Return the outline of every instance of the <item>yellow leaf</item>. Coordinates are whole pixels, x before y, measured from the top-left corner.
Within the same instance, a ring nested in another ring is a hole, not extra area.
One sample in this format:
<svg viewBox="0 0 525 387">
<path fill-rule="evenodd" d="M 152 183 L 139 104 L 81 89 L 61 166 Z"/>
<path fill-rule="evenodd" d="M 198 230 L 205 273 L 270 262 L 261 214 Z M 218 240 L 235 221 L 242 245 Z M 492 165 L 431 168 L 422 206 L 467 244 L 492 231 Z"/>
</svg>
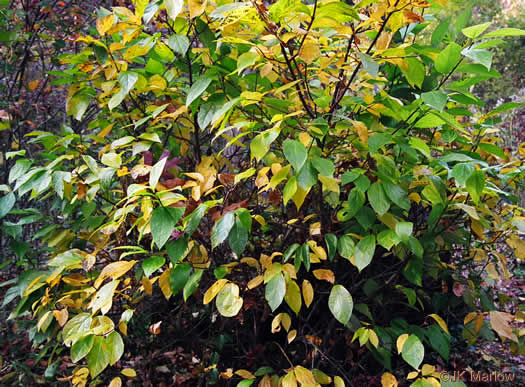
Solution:
<svg viewBox="0 0 525 387">
<path fill-rule="evenodd" d="M 431 374 L 435 371 L 435 367 L 431 365 L 427 364 L 424 364 L 422 367 L 422 374 L 423 376 L 427 376 Z"/>
<path fill-rule="evenodd" d="M 382 387 L 396 387 L 399 385 L 398 384 L 397 380 L 393 374 L 387 372 L 383 374 L 381 378 Z"/>
<path fill-rule="evenodd" d="M 226 279 L 219 279 L 206 291 L 204 295 L 203 302 L 205 305 L 212 301 L 215 297 L 220 291 L 228 282 L 228 280 Z"/>
<path fill-rule="evenodd" d="M 34 91 L 39 85 L 40 81 L 38 80 L 33 80 L 28 83 L 28 88 L 29 86 L 30 91 Z"/>
<path fill-rule="evenodd" d="M 309 370 L 301 366 L 296 366 L 294 369 L 295 377 L 296 375 L 296 380 L 303 385 L 308 386 L 312 385 L 313 386 L 317 385 L 317 382 L 316 382 L 312 372 Z"/>
<path fill-rule="evenodd" d="M 259 275 L 250 280 L 247 285 L 248 289 L 253 289 L 260 285 L 262 282 L 263 284 L 264 277 L 261 275 Z"/>
<path fill-rule="evenodd" d="M 122 382 L 120 378 L 121 377 L 116 377 L 112 379 L 112 380 L 108 386 L 109 387 L 120 387 L 122 386 Z"/>
<path fill-rule="evenodd" d="M 301 292 L 296 282 L 291 280 L 287 283 L 285 296 L 284 298 L 286 302 L 294 312 L 298 315 L 302 305 Z"/>
<path fill-rule="evenodd" d="M 274 65 L 270 62 L 268 62 L 261 68 L 260 73 L 261 77 L 268 77 L 268 75 L 272 72 L 273 66 Z"/>
<path fill-rule="evenodd" d="M 112 277 L 112 279 L 116 279 L 120 277 L 126 273 L 135 265 L 137 261 L 133 260 L 134 261 L 119 261 L 111 263 L 104 267 L 94 284 L 94 288 L 98 288 L 106 278 Z"/>
<path fill-rule="evenodd" d="M 97 312 L 100 308 L 102 314 L 106 314 L 111 308 L 114 293 L 120 281 L 118 280 L 114 280 L 101 287 L 92 299 L 88 307 L 90 310 L 91 308 L 93 314 Z"/>
<path fill-rule="evenodd" d="M 286 331 L 288 332 L 290 328 L 291 324 L 291 319 L 288 313 L 281 313 L 281 324 Z"/>
<path fill-rule="evenodd" d="M 235 374 L 245 379 L 255 379 L 255 377 L 250 371 L 242 369 L 235 371 Z"/>
<path fill-rule="evenodd" d="M 256 215 L 252 217 L 261 225 L 264 226 L 266 225 L 266 221 L 265 221 L 264 217 L 263 217 L 260 215 Z"/>
<path fill-rule="evenodd" d="M 96 28 L 100 35 L 104 36 L 107 31 L 111 28 L 114 22 L 114 14 L 110 14 L 102 18 L 97 19 L 96 24 Z"/>
<path fill-rule="evenodd" d="M 450 335 L 446 322 L 438 315 L 436 314 L 430 314 L 429 317 L 432 317 L 445 332 Z"/>
<path fill-rule="evenodd" d="M 333 272 L 333 271 L 326 269 L 318 269 L 313 271 L 315 278 L 329 282 L 333 284 L 335 283 L 335 276 Z"/>
<path fill-rule="evenodd" d="M 49 326 L 50 320 L 51 318 L 52 320 L 52 311 L 47 311 L 39 320 L 37 324 L 37 331 L 43 330 L 44 331 Z"/>
<path fill-rule="evenodd" d="M 390 44 L 390 42 L 392 38 L 392 34 L 391 32 L 383 31 L 380 36 L 377 40 L 376 45 L 376 49 L 379 50 L 383 50 L 387 49 Z"/>
<path fill-rule="evenodd" d="M 204 11 L 206 6 L 207 0 L 188 0 L 188 6 L 191 20 L 192 19 L 201 15 Z"/>
<path fill-rule="evenodd" d="M 123 321 L 121 321 L 118 323 L 118 327 L 122 334 L 123 333 L 126 337 L 127 335 L 127 323 Z"/>
<path fill-rule="evenodd" d="M 405 341 L 408 339 L 409 335 L 407 334 L 403 334 L 398 337 L 396 344 L 398 352 L 398 354 L 401 354 Z"/>
<path fill-rule="evenodd" d="M 142 284 L 145 292 L 149 295 L 152 295 L 152 282 L 145 276 L 143 276 L 142 280 Z"/>
<path fill-rule="evenodd" d="M 368 143 L 368 129 L 366 125 L 362 122 L 358 121 L 353 121 L 353 126 L 357 133 L 362 143 Z"/>
<path fill-rule="evenodd" d="M 379 341 L 378 337 L 374 330 L 370 329 L 369 332 L 369 339 L 368 339 L 371 344 L 376 348 L 378 347 Z"/>
<path fill-rule="evenodd" d="M 408 195 L 409 199 L 417 204 L 419 204 L 421 201 L 422 200 L 421 197 L 418 193 L 413 192 Z"/>
<path fill-rule="evenodd" d="M 63 327 L 64 326 L 68 319 L 68 310 L 65 308 L 64 308 L 60 310 L 55 310 L 54 309 L 53 314 L 58 323 L 60 327 Z"/>
<path fill-rule="evenodd" d="M 313 39 L 309 39 L 304 42 L 299 52 L 299 58 L 308 64 L 310 64 L 314 61 L 321 56 L 321 52 L 319 48 L 319 44 Z"/>
<path fill-rule="evenodd" d="M 418 377 L 418 373 L 417 371 L 413 371 L 411 372 L 407 375 L 407 379 L 413 379 L 417 377 Z"/>
<path fill-rule="evenodd" d="M 343 380 L 340 376 L 335 376 L 334 379 L 334 387 L 345 387 L 345 384 Z M 397 384 L 396 386 L 393 387 L 397 387 Z"/>
<path fill-rule="evenodd" d="M 122 374 L 130 378 L 134 378 L 136 377 L 136 373 L 134 369 L 130 368 L 124 368 L 126 369 L 122 369 L 121 372 Z"/>
<path fill-rule="evenodd" d="M 285 375 L 281 381 L 281 387 L 297 387 L 297 381 L 294 372 L 292 371 Z"/>
<path fill-rule="evenodd" d="M 167 300 L 171 297 L 172 293 L 172 291 L 170 283 L 170 274 L 172 269 L 170 268 L 162 273 L 159 278 L 159 285 L 163 294 Z"/>
<path fill-rule="evenodd" d="M 284 313 L 281 313 L 274 317 L 274 318 L 272 321 L 271 328 L 271 332 L 274 333 L 279 332 L 281 328 L 281 324 L 282 314 Z"/>
<path fill-rule="evenodd" d="M 477 312 L 472 312 L 468 314 L 467 315 L 464 320 L 464 325 L 466 325 L 473 320 L 477 316 Z"/>
<path fill-rule="evenodd" d="M 290 331 L 287 336 L 288 343 L 290 343 L 296 338 L 297 332 L 295 329 L 291 331 Z"/>
<path fill-rule="evenodd" d="M 302 291 L 305 304 L 308 308 L 311 304 L 313 300 L 314 296 L 314 291 L 312 286 L 308 280 L 303 280 L 302 287 Z"/>
<path fill-rule="evenodd" d="M 303 188 L 298 185 L 297 184 L 297 189 L 295 193 L 292 197 L 292 199 L 295 204 L 298 211 L 299 211 L 303 203 L 311 188 L 307 189 L 309 190 L 304 190 Z"/>
</svg>

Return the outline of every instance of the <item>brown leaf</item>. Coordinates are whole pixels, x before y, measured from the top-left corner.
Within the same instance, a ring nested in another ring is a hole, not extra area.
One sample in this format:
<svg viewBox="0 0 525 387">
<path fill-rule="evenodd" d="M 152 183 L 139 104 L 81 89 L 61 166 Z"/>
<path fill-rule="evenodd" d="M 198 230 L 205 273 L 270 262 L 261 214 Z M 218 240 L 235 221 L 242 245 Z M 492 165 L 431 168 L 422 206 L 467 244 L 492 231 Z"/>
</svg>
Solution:
<svg viewBox="0 0 525 387">
<path fill-rule="evenodd" d="M 278 206 L 280 204 L 281 200 L 281 194 L 279 190 L 277 189 L 273 189 L 269 194 L 269 199 L 270 203 L 274 206 Z"/>
<path fill-rule="evenodd" d="M 227 186 L 235 184 L 234 183 L 234 179 L 235 179 L 234 175 L 225 173 L 220 173 L 222 174 L 218 174 L 218 178 L 221 183 L 222 184 Z"/>
<path fill-rule="evenodd" d="M 159 322 L 152 324 L 149 328 L 149 332 L 155 335 L 156 335 L 160 334 L 161 330 L 160 331 L 160 326 L 162 322 L 163 321 L 159 321 Z"/>
<path fill-rule="evenodd" d="M 491 311 L 490 314 L 491 325 L 494 330 L 502 337 L 504 337 L 516 342 L 518 342 L 516 335 L 512 331 L 512 329 L 508 322 L 512 319 L 512 315 L 508 313 L 497 311 Z"/>
</svg>

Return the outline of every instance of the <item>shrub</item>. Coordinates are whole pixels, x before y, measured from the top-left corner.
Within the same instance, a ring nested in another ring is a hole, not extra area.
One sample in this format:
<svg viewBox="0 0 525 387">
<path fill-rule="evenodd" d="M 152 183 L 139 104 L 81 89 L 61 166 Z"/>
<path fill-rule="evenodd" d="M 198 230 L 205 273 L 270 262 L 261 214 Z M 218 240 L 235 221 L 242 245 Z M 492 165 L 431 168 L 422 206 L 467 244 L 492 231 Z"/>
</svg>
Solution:
<svg viewBox="0 0 525 387">
<path fill-rule="evenodd" d="M 52 254 L 45 268 L 26 270 L 9 290 L 4 304 L 20 298 L 11 318 L 31 314 L 34 324 L 29 332 L 34 343 L 69 348 L 71 360 L 78 365 L 67 379 L 80 386 L 105 374 L 117 386 L 121 382 L 111 366 L 125 363 L 124 352 L 149 336 L 185 338 L 196 314 L 211 328 L 204 337 L 208 350 L 194 347 L 202 362 L 193 373 L 179 374 L 179 384 L 206 378 L 210 384 L 241 380 L 240 385 L 282 386 L 379 382 L 373 376 L 382 373 L 382 385 L 396 385 L 396 377 L 418 386 L 439 384 L 439 369 L 447 369 L 453 339 L 471 345 L 480 337 L 494 338 L 492 329 L 516 351 L 523 351 L 523 335 L 510 324 L 523 318 L 502 308 L 508 300 L 498 294 L 495 281 L 509 278 L 514 256 L 524 259 L 525 218 L 513 192 L 524 177 L 525 144 L 516 152 L 497 146 L 496 115 L 520 105 L 512 102 L 481 116 L 468 108 L 484 104 L 468 90 L 481 81 L 500 76 L 491 66 L 491 48 L 502 43 L 501 37 L 523 35 L 523 31 L 508 28 L 489 32 L 490 23 L 466 27 L 467 20 L 438 24 L 431 34 L 424 34 L 434 20 L 430 11 L 445 5 L 445 0 L 366 0 L 352 6 L 351 2 L 280 0 L 270 5 L 258 2 L 136 1 L 134 11 L 121 7 L 100 10 L 95 30 L 77 40 L 84 44 L 81 52 L 60 57 L 68 67 L 59 83 L 70 83 L 67 110 L 79 122 L 89 107 L 97 104 L 101 112 L 84 127 L 64 128 L 60 136 L 45 132 L 30 133 L 42 150 L 34 160 L 12 153 L 18 159 L 9 176 L 10 192 L 1 198 L 2 217 L 21 200 L 47 200 L 61 216 L 33 236 L 47 245 Z M 185 324 L 172 322 L 173 313 L 183 317 Z M 126 367 L 122 374 L 135 378 L 135 370 Z M 155 320 L 147 310 L 163 310 Z"/>
</svg>

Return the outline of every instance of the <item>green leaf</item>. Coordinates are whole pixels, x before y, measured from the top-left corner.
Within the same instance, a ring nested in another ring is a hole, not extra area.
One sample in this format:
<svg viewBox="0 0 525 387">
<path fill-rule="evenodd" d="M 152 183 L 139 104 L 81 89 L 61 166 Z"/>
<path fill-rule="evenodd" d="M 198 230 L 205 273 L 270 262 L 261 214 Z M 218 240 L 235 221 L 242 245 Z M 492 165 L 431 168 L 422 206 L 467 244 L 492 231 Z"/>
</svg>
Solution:
<svg viewBox="0 0 525 387">
<path fill-rule="evenodd" d="M 180 13 L 182 10 L 183 4 L 183 0 L 164 0 L 164 4 L 168 15 L 170 19 L 174 21 Z"/>
<path fill-rule="evenodd" d="M 346 288 L 341 285 L 334 285 L 330 293 L 328 304 L 330 310 L 336 319 L 345 326 L 347 325 L 350 320 L 352 314 L 353 308 L 353 300 L 351 295 Z"/>
<path fill-rule="evenodd" d="M 358 242 L 355 248 L 354 255 L 354 261 L 357 268 L 360 273 L 363 269 L 369 265 L 374 255 L 376 246 L 376 241 L 375 236 L 369 235 Z"/>
<path fill-rule="evenodd" d="M 450 337 L 436 324 L 428 326 L 426 334 L 429 340 L 431 347 L 437 351 L 444 360 L 449 361 L 450 349 Z"/>
<path fill-rule="evenodd" d="M 186 106 L 188 106 L 196 99 L 201 96 L 206 89 L 210 84 L 212 80 L 211 79 L 211 78 L 206 77 L 202 77 L 195 81 L 191 87 L 188 93 L 186 101 Z"/>
<path fill-rule="evenodd" d="M 285 206 L 286 206 L 288 202 L 295 194 L 297 190 L 297 181 L 295 176 L 292 176 L 287 182 L 283 190 L 283 202 Z"/>
<path fill-rule="evenodd" d="M 442 111 L 446 104 L 448 99 L 447 95 L 441 91 L 437 90 L 428 92 L 421 94 L 421 99 L 422 97 L 423 102 L 429 106 L 440 111 Z"/>
<path fill-rule="evenodd" d="M 435 67 L 437 71 L 443 74 L 448 74 L 457 65 L 461 58 L 461 52 L 462 48 L 456 43 L 452 42 L 439 54 L 435 61 Z"/>
<path fill-rule="evenodd" d="M 379 133 L 369 137 L 368 141 L 368 145 L 370 154 L 374 154 L 377 153 L 380 148 L 386 144 L 392 142 L 392 136 L 388 134 L 383 133 Z"/>
<path fill-rule="evenodd" d="M 463 55 L 471 59 L 476 63 L 478 63 L 485 66 L 489 71 L 492 63 L 493 53 L 489 51 L 484 49 L 479 49 L 467 48 L 462 51 Z"/>
<path fill-rule="evenodd" d="M 75 343 L 71 348 L 71 360 L 75 363 L 79 361 L 83 358 L 89 353 L 93 346 L 95 335 L 89 335 L 82 338 Z"/>
<path fill-rule="evenodd" d="M 336 235 L 329 233 L 330 234 L 325 234 L 325 242 L 327 246 L 327 254 L 330 261 L 332 261 L 334 258 L 337 251 L 338 239 Z"/>
<path fill-rule="evenodd" d="M 298 243 L 294 243 L 286 249 L 283 255 L 283 263 L 286 263 L 295 252 L 300 245 Z"/>
<path fill-rule="evenodd" d="M 417 150 L 429 159 L 432 159 L 431 152 L 430 154 L 430 149 L 426 143 L 422 140 L 419 138 L 415 137 L 411 137 L 409 142 L 410 146 Z"/>
<path fill-rule="evenodd" d="M 160 268 L 165 264 L 165 258 L 161 256 L 152 256 L 152 257 L 145 259 L 142 263 L 142 268 L 144 272 L 144 275 L 149 278 L 151 274 Z"/>
<path fill-rule="evenodd" d="M 204 204 L 200 204 L 189 216 L 185 218 L 186 220 L 185 233 L 189 236 L 191 236 L 195 231 L 199 225 L 202 218 L 207 211 L 208 209 L 208 205 Z"/>
<path fill-rule="evenodd" d="M 11 192 L 1 198 L 0 199 L 0 219 L 1 219 L 7 215 L 11 210 L 16 202 L 16 198 L 13 192 Z"/>
<path fill-rule="evenodd" d="M 345 221 L 350 219 L 356 215 L 358 211 L 362 208 L 366 200 L 365 195 L 362 191 L 356 188 L 351 191 L 348 198 L 348 207 L 347 214 L 345 218 Z"/>
<path fill-rule="evenodd" d="M 315 169 L 323 176 L 330 177 L 332 177 L 335 172 L 335 167 L 333 161 L 328 159 L 322 158 L 316 158 L 312 160 L 312 164 Z"/>
<path fill-rule="evenodd" d="M 483 171 L 476 170 L 472 174 L 466 181 L 466 188 L 475 203 L 478 204 L 485 185 L 485 177 Z"/>
<path fill-rule="evenodd" d="M 501 28 L 503 29 L 496 30 L 483 35 L 483 38 L 497 37 L 514 36 L 521 36 L 525 35 L 525 30 L 514 28 Z"/>
<path fill-rule="evenodd" d="M 63 340 L 66 345 L 70 345 L 73 340 L 74 343 L 73 337 L 82 332 L 89 330 L 92 322 L 92 318 L 90 313 L 80 313 L 68 321 L 62 330 L 62 336 Z"/>
<path fill-rule="evenodd" d="M 193 294 L 198 287 L 202 276 L 204 272 L 203 270 L 198 270 L 190 276 L 185 285 L 183 289 L 183 296 L 185 303 L 189 297 Z"/>
<path fill-rule="evenodd" d="M 107 336 L 106 341 L 108 347 L 110 352 L 110 358 L 109 365 L 114 365 L 122 356 L 124 352 L 124 343 L 121 336 L 118 332 L 114 331 Z"/>
<path fill-rule="evenodd" d="M 129 71 L 119 73 L 118 78 L 121 88 L 116 94 L 114 94 L 108 103 L 108 108 L 111 110 L 120 104 L 133 88 L 135 84 L 138 80 L 138 74 L 134 72 Z"/>
<path fill-rule="evenodd" d="M 103 336 L 95 336 L 93 344 L 91 350 L 87 357 L 88 368 L 90 372 L 91 378 L 95 378 L 98 375 L 108 366 L 110 361 L 111 353 L 105 340 Z"/>
<path fill-rule="evenodd" d="M 407 211 L 411 208 L 411 203 L 406 192 L 398 185 L 387 181 L 383 181 L 381 182 L 384 191 L 392 203 Z"/>
<path fill-rule="evenodd" d="M 244 250 L 248 241 L 249 235 L 248 231 L 243 225 L 241 221 L 236 217 L 235 223 L 229 234 L 228 239 L 230 246 L 237 256 L 240 256 Z"/>
<path fill-rule="evenodd" d="M 345 185 L 354 181 L 361 176 L 361 174 L 355 171 L 345 171 L 341 177 L 341 181 L 342 185 Z"/>
<path fill-rule="evenodd" d="M 385 214 L 389 210 L 390 206 L 390 202 L 387 197 L 384 191 L 382 185 L 378 182 L 374 182 L 370 187 L 367 193 L 369 201 L 371 205 L 375 212 L 381 216 Z"/>
<path fill-rule="evenodd" d="M 186 35 L 180 34 L 175 34 L 170 37 L 168 41 L 168 46 L 174 51 L 182 55 L 185 55 L 190 45 L 189 39 L 188 39 Z"/>
<path fill-rule="evenodd" d="M 493 144 L 485 143 L 479 143 L 479 148 L 500 158 L 505 159 L 507 158 L 504 151 L 498 146 Z"/>
<path fill-rule="evenodd" d="M 337 250 L 340 255 L 344 258 L 350 260 L 351 257 L 354 252 L 355 247 L 355 243 L 351 237 L 347 235 L 344 235 L 339 238 L 337 246 Z"/>
<path fill-rule="evenodd" d="M 393 230 L 387 229 L 382 231 L 377 235 L 377 243 L 384 247 L 385 249 L 390 250 L 393 246 L 398 244 L 400 242 L 399 238 Z"/>
<path fill-rule="evenodd" d="M 401 354 L 403 359 L 410 365 L 416 369 L 419 369 L 419 367 L 423 361 L 424 355 L 424 346 L 416 335 L 412 334 L 406 340 L 403 346 Z"/>
<path fill-rule="evenodd" d="M 217 221 L 213 227 L 211 234 L 211 238 L 212 248 L 213 249 L 219 245 L 224 241 L 225 241 L 234 225 L 235 221 L 235 217 L 234 212 L 228 212 Z"/>
<path fill-rule="evenodd" d="M 182 263 L 176 265 L 172 270 L 170 274 L 170 283 L 171 289 L 174 295 L 178 294 L 184 287 L 188 281 L 192 268 L 192 266 L 188 263 Z"/>
<path fill-rule="evenodd" d="M 303 263 L 307 272 L 310 270 L 310 262 L 309 245 L 305 243 L 298 248 L 296 255 L 298 262 L 294 262 L 294 263 L 296 267 L 297 272 L 299 268 L 301 263 Z"/>
<path fill-rule="evenodd" d="M 279 131 L 274 129 L 269 129 L 264 131 L 253 138 L 250 144 L 250 148 L 252 157 L 254 157 L 258 160 L 262 159 L 267 153 L 271 145 L 279 135 Z"/>
<path fill-rule="evenodd" d="M 363 66 L 366 71 L 375 79 L 378 75 L 379 69 L 379 64 L 373 60 L 370 56 L 364 53 L 357 53 L 358 58 L 360 59 Z"/>
<path fill-rule="evenodd" d="M 452 171 L 452 175 L 460 186 L 465 187 L 467 179 L 473 174 L 474 170 L 475 172 L 475 167 L 473 163 L 458 163 L 453 167 Z"/>
<path fill-rule="evenodd" d="M 398 222 L 395 227 L 395 231 L 400 240 L 404 242 L 407 242 L 411 235 L 413 231 L 413 223 L 411 222 Z"/>
<path fill-rule="evenodd" d="M 304 145 L 300 142 L 296 140 L 286 139 L 283 144 L 283 151 L 286 158 L 292 165 L 295 171 L 298 172 L 302 167 L 306 161 L 308 154 L 306 149 Z"/>
<path fill-rule="evenodd" d="M 152 237 L 158 248 L 161 249 L 171 236 L 178 222 L 184 213 L 184 207 L 157 207 L 153 212 L 150 225 Z"/>
<path fill-rule="evenodd" d="M 421 63 L 418 59 L 409 57 L 403 60 L 407 63 L 407 68 L 401 68 L 403 73 L 410 85 L 416 86 L 420 89 L 422 85 L 425 78 L 426 72 L 425 66 Z"/>
<path fill-rule="evenodd" d="M 183 236 L 178 239 L 167 244 L 167 252 L 171 262 L 176 265 L 183 257 L 188 247 L 188 240 L 186 236 Z"/>
<path fill-rule="evenodd" d="M 162 174 L 164 170 L 164 168 L 168 158 L 166 157 L 165 157 L 161 159 L 151 168 L 149 179 L 149 184 L 152 189 L 155 189 Z"/>
<path fill-rule="evenodd" d="M 487 22 L 487 23 L 480 24 L 462 29 L 462 33 L 466 36 L 472 39 L 474 39 L 481 35 L 492 23 L 491 22 Z"/>
<path fill-rule="evenodd" d="M 246 68 L 251 66 L 255 63 L 259 56 L 256 52 L 249 51 L 247 52 L 242 54 L 238 57 L 237 62 L 237 73 L 239 74 Z"/>
<path fill-rule="evenodd" d="M 265 290 L 265 297 L 273 313 L 281 304 L 283 300 L 286 293 L 286 284 L 283 274 L 279 273 L 267 283 Z"/>
</svg>

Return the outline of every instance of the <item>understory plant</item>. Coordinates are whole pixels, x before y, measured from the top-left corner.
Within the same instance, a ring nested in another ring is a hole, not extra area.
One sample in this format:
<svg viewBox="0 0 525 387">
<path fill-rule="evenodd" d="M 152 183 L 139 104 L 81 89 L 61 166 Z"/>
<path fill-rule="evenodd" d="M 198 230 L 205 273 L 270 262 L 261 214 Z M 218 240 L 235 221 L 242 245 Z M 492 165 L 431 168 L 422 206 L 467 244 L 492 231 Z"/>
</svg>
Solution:
<svg viewBox="0 0 525 387">
<path fill-rule="evenodd" d="M 136 0 L 133 7 L 101 8 L 91 33 L 77 39 L 80 51 L 59 57 L 68 70 L 53 73 L 56 84 L 68 84 L 67 112 L 83 125 L 61 127 L 60 133 L 37 131 L 28 134 L 38 151 L 28 158 L 23 150 L 6 154 L 15 161 L 0 203 L 3 230 L 16 226 L 18 206 L 27 201 L 45 201 L 57 216 L 33 236 L 50 254 L 44 265 L 28 268 L 8 290 L 3 305 L 16 301 L 10 318 L 30 316 L 30 338 L 52 367 L 68 357 L 75 367 L 63 367 L 60 379 L 81 386 L 106 380 L 116 387 L 125 378 L 149 379 L 131 363 L 133 350 L 143 343 L 177 342 L 195 334 L 192 326 L 203 322 L 204 328 L 190 346 L 197 359 L 187 373 L 172 364 L 168 369 L 182 385 L 212 384 L 250 386 L 372 385 L 440 386 L 440 372 L 451 370 L 450 357 L 481 340 L 504 340 L 514 354 L 523 354 L 523 312 L 495 286 L 510 279 L 517 261 L 525 258 L 525 216 L 515 194 L 525 176 L 525 143 L 517 150 L 499 147 L 498 115 L 521 105 L 509 102 L 483 115 L 478 111 L 483 102 L 470 92 L 475 84 L 501 75 L 492 68 L 492 48 L 525 32 L 511 28 L 492 30 L 490 23 L 467 27 L 468 17 L 440 23 L 431 14 L 446 5 L 446 0 L 280 1 Z"/>
</svg>

